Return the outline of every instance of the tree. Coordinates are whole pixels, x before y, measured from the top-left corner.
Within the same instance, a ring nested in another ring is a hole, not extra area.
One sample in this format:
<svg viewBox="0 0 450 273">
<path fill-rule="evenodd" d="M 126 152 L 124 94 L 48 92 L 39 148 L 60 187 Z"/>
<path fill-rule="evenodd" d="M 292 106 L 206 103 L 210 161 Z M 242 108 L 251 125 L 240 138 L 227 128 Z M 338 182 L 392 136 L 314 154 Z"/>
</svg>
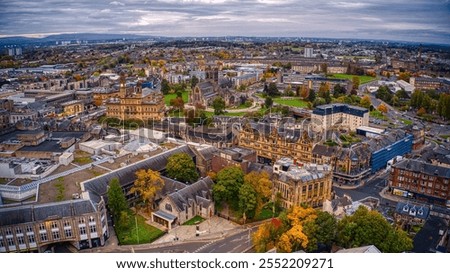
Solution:
<svg viewBox="0 0 450 273">
<path fill-rule="evenodd" d="M 267 90 L 267 95 L 270 96 L 278 96 L 280 94 L 278 89 L 276 85 L 276 83 L 272 82 L 270 83 L 269 84 Z"/>
<path fill-rule="evenodd" d="M 219 115 L 223 113 L 225 109 L 225 101 L 220 97 L 216 97 L 213 101 L 212 105 L 214 110 L 214 114 L 217 115 Z"/>
<path fill-rule="evenodd" d="M 236 166 L 230 166 L 232 167 L 227 167 L 218 172 L 216 178 L 216 183 L 213 187 L 213 196 L 216 204 L 220 206 L 224 202 L 228 203 L 233 209 L 237 211 L 239 207 L 239 202 L 238 204 L 239 196 L 239 191 L 241 186 L 244 182 L 244 176 L 243 172 L 241 168 Z"/>
<path fill-rule="evenodd" d="M 182 110 L 183 112 L 184 106 L 184 102 L 182 98 L 183 97 L 176 97 L 175 99 L 171 99 L 170 102 L 170 106 L 174 107 L 176 109 L 181 112 Z"/>
<path fill-rule="evenodd" d="M 437 111 L 440 116 L 446 119 L 450 119 L 450 95 L 442 93 L 443 94 L 440 94 L 437 106 Z"/>
<path fill-rule="evenodd" d="M 369 109 L 371 105 L 371 100 L 369 96 L 367 95 L 365 95 L 361 100 L 360 102 L 360 106 L 365 108 Z"/>
<path fill-rule="evenodd" d="M 159 191 L 164 187 L 164 180 L 160 177 L 160 173 L 156 171 L 150 169 L 146 170 L 142 169 L 135 172 L 136 178 L 134 185 L 130 190 L 130 193 L 135 193 L 139 194 L 144 203 L 148 205 L 150 209 L 153 203 L 154 198 Z"/>
<path fill-rule="evenodd" d="M 376 98 L 380 99 L 389 104 L 391 103 L 392 97 L 393 96 L 390 91 L 388 87 L 383 85 L 379 87 L 376 94 Z"/>
<path fill-rule="evenodd" d="M 316 251 L 319 246 L 323 246 L 330 250 L 332 244 L 335 239 L 337 223 L 336 219 L 332 215 L 327 212 L 317 211 L 317 218 L 313 221 L 306 222 L 304 225 L 304 233 L 308 236 L 309 242 L 307 248 L 308 252 Z"/>
<path fill-rule="evenodd" d="M 114 218 L 114 219 L 118 220 L 122 211 L 125 211 L 128 207 L 126 199 L 119 182 L 118 178 L 112 178 L 109 184 L 109 187 L 107 191 L 108 201 L 108 206 Z"/>
<path fill-rule="evenodd" d="M 272 97 L 269 96 L 265 98 L 265 102 L 264 104 L 267 109 L 271 108 L 273 105 L 273 101 Z"/>
<path fill-rule="evenodd" d="M 360 80 L 358 76 L 354 76 L 353 78 L 352 76 L 352 90 L 356 90 L 358 89 L 360 84 Z"/>
<path fill-rule="evenodd" d="M 353 215 L 344 217 L 337 225 L 337 241 L 340 246 L 347 248 L 357 247 L 369 245 L 374 245 L 382 251 L 390 253 L 395 252 L 401 252 L 409 250 L 412 248 L 412 240 L 406 236 L 404 232 L 397 230 L 389 224 L 383 216 L 378 211 L 369 211 L 365 206 L 360 206 Z"/>
<path fill-rule="evenodd" d="M 199 176 L 196 169 L 196 166 L 192 159 L 188 154 L 184 153 L 178 153 L 170 156 L 167 163 L 166 168 L 167 176 L 176 180 L 184 182 L 195 182 Z"/>
<path fill-rule="evenodd" d="M 327 97 L 326 96 L 326 93 L 330 91 L 330 86 L 328 82 L 322 82 L 319 87 L 318 96 L 319 96 L 323 98 Z"/>
<path fill-rule="evenodd" d="M 426 114 L 426 109 L 422 107 L 417 111 L 417 115 L 419 116 L 423 116 L 422 115 Z"/>
<path fill-rule="evenodd" d="M 406 91 L 402 88 L 396 92 L 396 96 L 400 99 L 405 99 L 409 98 L 409 97 Z"/>
<path fill-rule="evenodd" d="M 407 82 L 409 82 L 411 76 L 410 73 L 406 72 L 400 72 L 398 78 L 398 80 L 403 80 Z"/>
<path fill-rule="evenodd" d="M 193 88 L 198 84 L 199 80 L 195 75 L 191 77 L 190 83 L 191 89 L 195 89 Z"/>
<path fill-rule="evenodd" d="M 300 97 L 303 99 L 307 99 L 309 95 L 309 89 L 306 85 L 302 85 L 300 91 Z"/>
<path fill-rule="evenodd" d="M 161 82 L 161 91 L 163 94 L 167 94 L 169 93 L 171 89 L 169 83 L 166 79 L 163 79 Z"/>
<path fill-rule="evenodd" d="M 260 253 L 262 252 L 266 252 L 271 249 L 275 246 L 279 238 L 284 230 L 283 228 L 283 224 L 281 220 L 277 218 L 273 218 L 270 222 L 267 222 L 261 225 L 257 230 L 252 236 L 252 241 L 255 246 L 255 250 Z"/>
<path fill-rule="evenodd" d="M 341 96 L 346 94 L 346 89 L 339 84 L 336 84 L 333 88 L 333 95 L 336 99 L 337 98 Z"/>
<path fill-rule="evenodd" d="M 388 111 L 388 109 L 386 105 L 382 103 L 382 104 L 379 105 L 377 109 L 381 112 L 383 113 L 387 113 Z"/>
<path fill-rule="evenodd" d="M 398 106 L 400 105 L 400 101 L 397 95 L 394 95 L 392 98 L 391 104 L 393 105 L 391 106 Z"/>
<path fill-rule="evenodd" d="M 316 94 L 314 90 L 312 88 L 310 91 L 309 89 L 308 100 L 309 101 L 312 103 L 314 102 L 316 98 Z"/>
<path fill-rule="evenodd" d="M 244 183 L 250 185 L 254 190 L 256 194 L 256 214 L 260 211 L 263 206 L 265 202 L 269 201 L 272 193 L 272 182 L 270 181 L 270 177 L 268 173 L 264 171 L 258 172 L 253 171 L 244 176 Z"/>
<path fill-rule="evenodd" d="M 239 208 L 240 210 L 243 214 L 244 221 L 247 219 L 251 219 L 254 217 L 256 208 L 257 206 L 257 196 L 256 192 L 252 186 L 249 184 L 245 183 L 240 187 L 239 192 Z"/>
</svg>

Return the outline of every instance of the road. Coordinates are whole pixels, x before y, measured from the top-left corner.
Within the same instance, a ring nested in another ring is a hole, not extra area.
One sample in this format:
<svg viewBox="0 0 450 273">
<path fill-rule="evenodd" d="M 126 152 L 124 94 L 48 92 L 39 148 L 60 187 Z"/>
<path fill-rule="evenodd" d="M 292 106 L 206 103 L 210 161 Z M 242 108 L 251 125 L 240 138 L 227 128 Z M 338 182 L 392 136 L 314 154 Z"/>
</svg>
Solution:
<svg viewBox="0 0 450 273">
<path fill-rule="evenodd" d="M 207 242 L 191 242 L 178 244 L 174 245 L 155 248 L 151 248 L 147 249 L 143 248 L 134 249 L 135 254 L 136 253 L 192 253 L 203 246 L 207 245 L 209 242 L 205 241 Z"/>
<path fill-rule="evenodd" d="M 195 252 L 202 253 L 242 253 L 250 249 L 253 245 L 251 241 L 251 234 L 257 230 L 258 226 L 250 228 L 228 237 L 208 244 L 196 250 Z"/>
</svg>

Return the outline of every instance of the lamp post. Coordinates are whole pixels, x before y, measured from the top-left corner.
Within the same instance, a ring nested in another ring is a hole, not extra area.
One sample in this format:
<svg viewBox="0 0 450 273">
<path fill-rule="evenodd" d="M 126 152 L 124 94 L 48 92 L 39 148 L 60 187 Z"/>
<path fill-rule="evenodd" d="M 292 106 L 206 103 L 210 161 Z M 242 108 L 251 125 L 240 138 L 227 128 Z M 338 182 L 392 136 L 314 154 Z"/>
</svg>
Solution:
<svg viewBox="0 0 450 273">
<path fill-rule="evenodd" d="M 139 236 L 138 231 L 137 218 L 135 215 L 135 225 L 136 229 L 137 237 L 138 244 L 140 244 Z"/>
</svg>

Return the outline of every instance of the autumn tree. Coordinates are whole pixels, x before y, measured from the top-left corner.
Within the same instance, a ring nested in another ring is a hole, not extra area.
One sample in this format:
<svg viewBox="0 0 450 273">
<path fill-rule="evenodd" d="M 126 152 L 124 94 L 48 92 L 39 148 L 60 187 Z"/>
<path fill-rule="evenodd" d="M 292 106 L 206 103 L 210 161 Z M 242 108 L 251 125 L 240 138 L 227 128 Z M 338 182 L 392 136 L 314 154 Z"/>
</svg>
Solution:
<svg viewBox="0 0 450 273">
<path fill-rule="evenodd" d="M 171 106 L 181 112 L 182 110 L 183 112 L 184 106 L 184 102 L 182 98 L 183 97 L 177 97 L 175 98 L 170 100 L 170 106 Z"/>
<path fill-rule="evenodd" d="M 425 108 L 421 107 L 417 112 L 418 117 L 419 116 L 423 116 L 422 115 L 426 114 L 426 112 Z"/>
<path fill-rule="evenodd" d="M 330 84 L 327 82 L 322 82 L 319 87 L 318 96 L 319 96 L 323 98 L 327 97 L 326 96 L 326 93 L 330 91 Z"/>
<path fill-rule="evenodd" d="M 300 97 L 303 99 L 307 99 L 309 96 L 309 89 L 306 85 L 302 85 L 300 91 Z"/>
<path fill-rule="evenodd" d="M 360 106 L 365 108 L 369 109 L 371 105 L 371 100 L 369 96 L 367 95 L 365 95 L 360 101 Z"/>
<path fill-rule="evenodd" d="M 243 172 L 241 168 L 236 166 L 231 166 L 223 169 L 217 173 L 215 186 L 214 184 L 213 189 L 213 196 L 216 203 L 219 207 L 222 203 L 228 203 L 236 212 L 239 208 L 239 192 L 240 188 L 244 182 L 244 176 Z"/>
<path fill-rule="evenodd" d="M 252 237 L 252 241 L 255 247 L 256 252 L 263 253 L 261 252 L 266 252 L 271 249 L 275 247 L 279 238 L 284 231 L 283 224 L 281 220 L 277 218 L 273 218 L 270 222 L 265 222 L 264 224 L 260 225 L 258 229 L 253 233 Z"/>
<path fill-rule="evenodd" d="M 248 174 L 244 176 L 244 183 L 250 185 L 254 190 L 256 194 L 256 213 L 258 213 L 262 208 L 265 202 L 269 202 L 272 192 L 272 183 L 268 173 L 264 171 L 262 172 L 257 172 L 253 171 Z"/>
<path fill-rule="evenodd" d="M 176 180 L 184 182 L 195 182 L 199 176 L 197 172 L 195 163 L 193 161 L 192 157 L 185 153 L 178 153 L 170 156 L 167 163 L 166 168 L 167 176 Z"/>
<path fill-rule="evenodd" d="M 359 88 L 360 82 L 360 78 L 357 76 L 353 76 L 352 79 L 352 90 L 357 90 Z"/>
<path fill-rule="evenodd" d="M 388 111 L 388 107 L 384 104 L 383 103 L 379 105 L 377 109 L 381 112 L 383 113 L 387 113 Z"/>
<path fill-rule="evenodd" d="M 114 219 L 118 220 L 122 211 L 124 211 L 128 209 L 128 205 L 126 199 L 119 182 L 118 178 L 112 178 L 108 186 L 107 194 L 108 200 L 108 206 L 114 218 Z"/>
<path fill-rule="evenodd" d="M 216 97 L 213 101 L 212 106 L 214 110 L 214 114 L 217 115 L 223 114 L 225 109 L 225 101 L 220 97 Z"/>
<path fill-rule="evenodd" d="M 412 240 L 408 237 L 404 231 L 396 229 L 388 223 L 384 217 L 378 211 L 369 211 L 365 206 L 360 206 L 353 215 L 344 217 L 337 225 L 337 241 L 339 245 L 346 248 L 350 248 L 370 245 L 374 245 L 383 252 L 392 253 L 407 251 L 413 248 Z"/>
<path fill-rule="evenodd" d="M 151 210 L 154 199 L 156 195 L 164 186 L 164 180 L 160 177 L 160 173 L 156 171 L 150 169 L 146 170 L 142 169 L 135 172 L 136 178 L 134 185 L 130 190 L 130 194 L 131 193 L 139 194 L 144 203 L 148 205 Z"/>
<path fill-rule="evenodd" d="M 254 189 L 250 184 L 245 183 L 240 187 L 239 192 L 239 208 L 242 213 L 243 213 L 244 223 L 246 219 L 250 219 L 254 217 L 257 205 L 257 195 L 255 190 Z"/>
</svg>

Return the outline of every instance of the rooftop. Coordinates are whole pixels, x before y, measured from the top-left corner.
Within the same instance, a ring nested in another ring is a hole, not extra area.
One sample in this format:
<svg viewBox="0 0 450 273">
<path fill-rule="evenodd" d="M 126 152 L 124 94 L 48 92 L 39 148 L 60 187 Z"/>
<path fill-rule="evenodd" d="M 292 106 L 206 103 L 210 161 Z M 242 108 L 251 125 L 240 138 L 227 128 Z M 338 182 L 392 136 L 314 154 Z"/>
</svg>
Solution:
<svg viewBox="0 0 450 273">
<path fill-rule="evenodd" d="M 450 178 L 450 168 L 435 165 L 426 163 L 421 161 L 409 159 L 405 159 L 393 165 L 394 168 L 411 171 L 417 172 L 428 175 L 433 176 L 437 176 L 446 178 Z"/>
</svg>

